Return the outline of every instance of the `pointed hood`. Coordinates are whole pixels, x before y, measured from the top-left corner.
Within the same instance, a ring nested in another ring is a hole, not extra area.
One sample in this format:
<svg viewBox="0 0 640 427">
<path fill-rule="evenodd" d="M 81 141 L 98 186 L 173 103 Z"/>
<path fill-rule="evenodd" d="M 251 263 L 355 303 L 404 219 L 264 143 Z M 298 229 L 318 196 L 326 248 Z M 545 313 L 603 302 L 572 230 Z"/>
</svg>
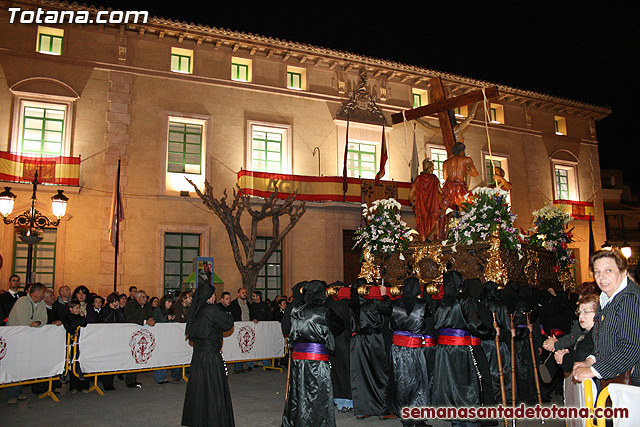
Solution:
<svg viewBox="0 0 640 427">
<path fill-rule="evenodd" d="M 207 302 L 215 292 L 215 288 L 209 283 L 203 283 L 195 290 L 189 312 L 186 325 L 185 332 L 186 335 L 190 335 L 190 329 L 193 323 L 193 321 L 201 310 L 201 309 L 207 305 Z"/>
</svg>

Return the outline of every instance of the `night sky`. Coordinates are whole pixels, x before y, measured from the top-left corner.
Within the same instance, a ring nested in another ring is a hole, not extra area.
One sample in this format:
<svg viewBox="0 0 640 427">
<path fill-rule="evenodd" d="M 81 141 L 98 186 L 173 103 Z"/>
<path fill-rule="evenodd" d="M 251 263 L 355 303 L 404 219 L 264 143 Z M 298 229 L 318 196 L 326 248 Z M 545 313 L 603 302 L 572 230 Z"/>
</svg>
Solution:
<svg viewBox="0 0 640 427">
<path fill-rule="evenodd" d="M 124 10 L 147 10 L 152 15 L 315 45 L 403 63 L 612 108 L 612 115 L 597 123 L 601 168 L 624 168 L 625 178 L 635 191 L 640 190 L 640 174 L 635 173 L 637 155 L 635 126 L 640 122 L 640 53 L 639 6 L 621 7 L 619 2 L 556 1 L 512 2 L 500 5 L 491 2 L 439 1 L 392 2 L 354 1 L 315 1 L 301 7 L 304 2 L 264 1 L 260 2 L 180 1 L 101 1 L 92 4 Z"/>
</svg>

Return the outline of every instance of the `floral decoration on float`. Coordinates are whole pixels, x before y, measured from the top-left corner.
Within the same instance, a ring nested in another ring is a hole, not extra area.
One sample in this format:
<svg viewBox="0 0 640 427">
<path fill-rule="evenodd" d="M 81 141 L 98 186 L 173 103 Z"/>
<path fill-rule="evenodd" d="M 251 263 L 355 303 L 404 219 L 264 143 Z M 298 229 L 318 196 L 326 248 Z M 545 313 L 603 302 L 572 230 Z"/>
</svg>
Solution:
<svg viewBox="0 0 640 427">
<path fill-rule="evenodd" d="M 408 244 L 411 239 L 411 235 L 418 233 L 408 227 L 402 219 L 400 215 L 401 204 L 393 198 L 381 199 L 374 201 L 370 207 L 366 204 L 362 204 L 362 214 L 365 224 L 356 230 L 354 238 L 356 242 L 354 247 L 362 247 L 363 253 L 367 251 L 372 254 L 381 256 L 385 256 L 399 253 L 400 259 L 404 259 L 402 252 L 408 250 Z"/>
<path fill-rule="evenodd" d="M 479 241 L 489 240 L 490 236 L 499 229 L 500 244 L 508 249 L 517 251 L 519 257 L 522 258 L 521 252 L 524 236 L 521 231 L 514 227 L 514 222 L 517 216 L 511 213 L 507 200 L 508 192 L 497 188 L 478 187 L 467 194 L 461 208 L 462 214 L 457 218 L 451 218 L 447 238 L 441 244 L 446 245 L 451 245 L 454 252 L 456 245 L 471 245 Z M 448 209 L 447 214 L 453 211 Z"/>
<path fill-rule="evenodd" d="M 573 242 L 572 230 L 565 231 L 567 226 L 574 218 L 556 206 L 544 204 L 545 206 L 533 212 L 534 226 L 529 230 L 530 234 L 526 241 L 532 246 L 540 247 L 552 252 L 556 261 L 553 271 L 557 273 L 575 263 L 575 255 L 568 252 L 568 244 Z"/>
</svg>

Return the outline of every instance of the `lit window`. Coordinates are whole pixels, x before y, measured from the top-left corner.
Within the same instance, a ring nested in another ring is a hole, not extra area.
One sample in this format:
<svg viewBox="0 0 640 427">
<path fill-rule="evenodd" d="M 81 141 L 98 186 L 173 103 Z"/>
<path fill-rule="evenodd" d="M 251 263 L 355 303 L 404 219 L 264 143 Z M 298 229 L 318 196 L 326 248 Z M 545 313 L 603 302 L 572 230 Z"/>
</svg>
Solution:
<svg viewBox="0 0 640 427">
<path fill-rule="evenodd" d="M 564 165 L 555 163 L 554 166 L 554 173 L 555 195 L 557 200 L 578 200 L 578 195 L 575 170 L 575 166 L 571 165 Z"/>
<path fill-rule="evenodd" d="M 555 133 L 558 135 L 567 135 L 566 124 L 566 119 L 563 117 L 558 116 L 554 116 Z"/>
<path fill-rule="evenodd" d="M 431 147 L 429 151 L 430 153 L 430 158 L 434 165 L 434 174 L 437 176 L 441 183 L 444 183 L 443 168 L 443 163 L 447 158 L 447 154 L 445 149 Z"/>
<path fill-rule="evenodd" d="M 250 123 L 250 147 L 249 170 L 274 173 L 290 173 L 289 144 L 290 127 L 255 123 Z"/>
<path fill-rule="evenodd" d="M 193 272 L 193 259 L 199 256 L 200 244 L 200 234 L 178 233 L 164 233 L 164 273 L 163 278 L 164 290 L 164 294 L 175 291 L 180 291 L 182 282 Z"/>
<path fill-rule="evenodd" d="M 40 26 L 38 28 L 37 45 L 36 50 L 40 53 L 54 55 L 62 55 L 62 47 L 64 32 L 62 29 Z"/>
<path fill-rule="evenodd" d="M 54 228 L 45 228 L 41 236 L 43 238 L 37 245 L 33 245 L 33 255 L 31 269 L 31 276 L 32 282 L 38 282 L 42 283 L 47 287 L 53 288 L 55 284 L 55 268 L 56 250 L 57 230 Z M 21 241 L 16 233 L 14 240 L 14 247 L 13 272 L 25 278 L 27 268 L 27 262 L 29 245 Z"/>
<path fill-rule="evenodd" d="M 491 165 L 491 160 L 488 153 L 483 153 L 484 162 L 485 166 L 485 181 L 487 186 L 495 186 L 495 182 L 494 178 L 495 168 L 500 168 L 504 172 L 504 176 L 505 180 L 509 181 L 509 172 L 508 161 L 507 157 L 497 155 L 493 154 L 493 168 Z"/>
<path fill-rule="evenodd" d="M 242 58 L 233 57 L 231 65 L 231 79 L 235 81 L 250 82 L 252 81 L 252 66 L 251 60 L 249 60 Z"/>
<path fill-rule="evenodd" d="M 428 101 L 427 95 L 427 91 L 425 90 L 413 88 L 412 91 L 412 104 L 413 108 L 417 108 L 422 106 L 427 105 Z"/>
<path fill-rule="evenodd" d="M 255 289 L 261 291 L 263 295 L 263 300 L 268 298 L 274 301 L 275 297 L 282 294 L 282 248 L 279 246 L 270 257 L 266 264 L 259 272 Z M 257 236 L 254 254 L 254 260 L 257 261 L 262 258 L 272 241 L 272 237 L 261 237 Z"/>
<path fill-rule="evenodd" d="M 302 90 L 306 90 L 306 70 L 302 68 L 290 66 L 287 66 L 287 88 L 292 89 Z"/>
<path fill-rule="evenodd" d="M 370 179 L 374 179 L 377 172 L 376 163 L 376 145 L 368 143 L 353 141 L 349 141 L 347 159 L 347 164 L 348 176 L 352 177 Z"/>
<path fill-rule="evenodd" d="M 63 155 L 63 145 L 65 138 L 65 119 L 66 109 L 64 105 L 33 103 L 26 102 L 22 107 L 20 144 L 18 149 L 20 153 L 27 154 L 52 155 Z"/>
<path fill-rule="evenodd" d="M 502 105 L 496 104 L 491 103 L 490 106 L 489 114 L 490 118 L 490 122 L 496 124 L 504 124 L 504 110 Z"/>
<path fill-rule="evenodd" d="M 455 107 L 454 112 L 456 117 L 467 117 L 468 115 L 468 108 L 467 106 L 464 106 L 456 108 Z"/>
<path fill-rule="evenodd" d="M 171 71 L 180 73 L 191 74 L 193 69 L 193 51 L 188 49 L 184 49 L 172 47 L 171 52 Z"/>
<path fill-rule="evenodd" d="M 204 185 L 206 169 L 206 143 L 210 130 L 210 117 L 198 115 L 186 115 L 179 113 L 171 113 L 166 116 L 165 126 L 164 154 L 163 158 L 165 174 L 164 183 L 165 194 L 172 194 L 183 191 L 193 191 L 193 187 L 185 178 L 189 179 L 199 186 Z"/>
<path fill-rule="evenodd" d="M 169 126 L 168 145 L 167 172 L 195 174 L 201 174 L 202 152 L 203 125 L 196 123 L 188 123 L 169 120 Z"/>
</svg>

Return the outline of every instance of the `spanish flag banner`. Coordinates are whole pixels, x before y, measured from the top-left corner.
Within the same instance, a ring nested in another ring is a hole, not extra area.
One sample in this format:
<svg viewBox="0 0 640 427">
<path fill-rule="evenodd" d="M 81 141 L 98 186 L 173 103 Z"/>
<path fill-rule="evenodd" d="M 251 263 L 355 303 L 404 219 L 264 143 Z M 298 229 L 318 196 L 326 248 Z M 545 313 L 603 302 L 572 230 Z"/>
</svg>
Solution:
<svg viewBox="0 0 640 427">
<path fill-rule="evenodd" d="M 5 181 L 21 183 L 29 183 L 33 181 L 37 170 L 39 184 L 46 184 L 72 186 L 79 186 L 80 157 L 46 157 L 14 154 L 6 152 L 0 152 L 0 180 Z"/>
<path fill-rule="evenodd" d="M 275 191 L 275 183 L 277 182 L 279 192 L 277 198 L 287 199 L 291 193 L 298 192 L 296 200 L 321 202 L 326 201 L 368 203 L 381 198 L 394 198 L 403 205 L 409 206 L 409 193 L 412 185 L 408 182 L 386 181 L 381 181 L 376 185 L 373 180 L 353 178 L 347 178 L 348 190 L 343 197 L 343 177 L 315 177 L 311 176 L 279 174 L 241 170 L 238 174 L 238 185 L 245 194 L 266 198 Z"/>
<path fill-rule="evenodd" d="M 579 201 L 563 200 L 559 199 L 553 201 L 554 206 L 559 208 L 566 213 L 572 216 L 576 220 L 593 220 L 594 216 L 594 206 L 593 202 L 583 202 Z"/>
</svg>

